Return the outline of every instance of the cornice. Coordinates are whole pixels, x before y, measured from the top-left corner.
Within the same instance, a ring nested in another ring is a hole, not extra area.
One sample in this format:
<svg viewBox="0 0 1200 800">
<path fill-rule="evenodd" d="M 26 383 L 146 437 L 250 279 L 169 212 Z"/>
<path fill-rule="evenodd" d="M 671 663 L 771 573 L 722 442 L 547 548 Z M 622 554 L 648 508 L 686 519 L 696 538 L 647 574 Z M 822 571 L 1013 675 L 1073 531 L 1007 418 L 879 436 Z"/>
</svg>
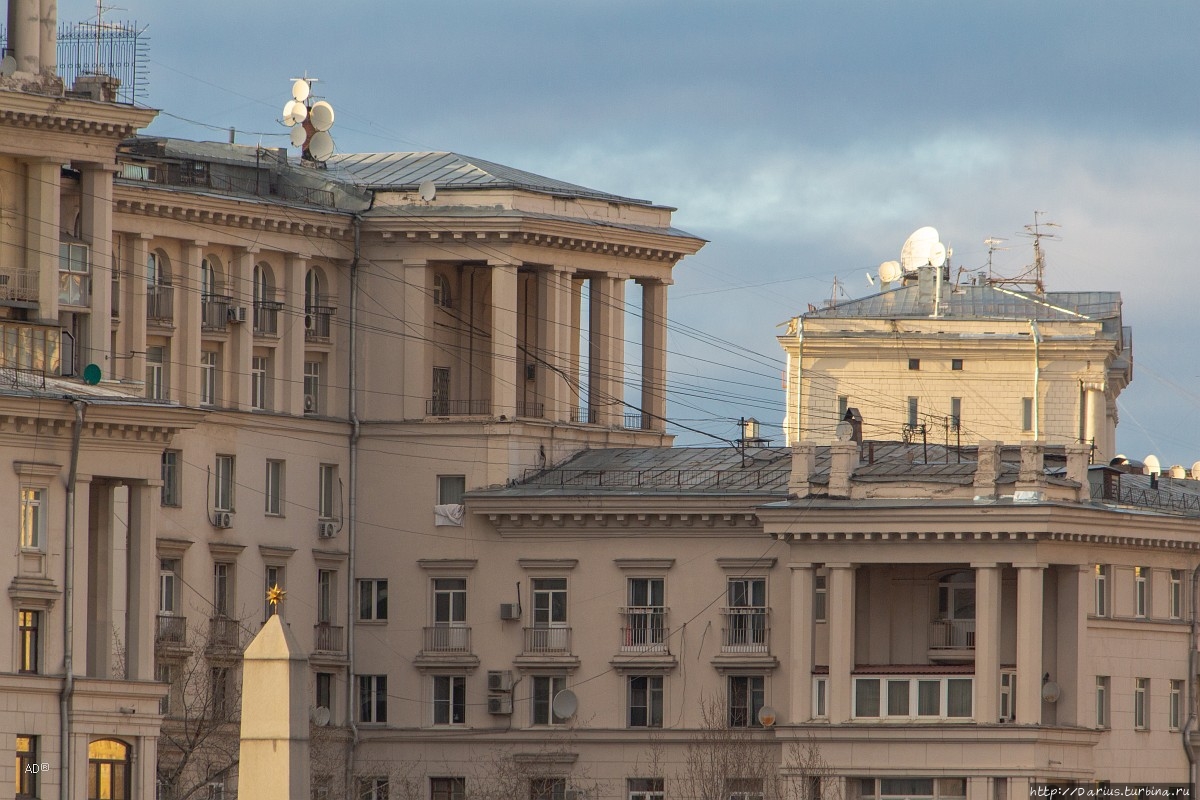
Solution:
<svg viewBox="0 0 1200 800">
<path fill-rule="evenodd" d="M 216 198 L 193 192 L 175 192 L 120 185 L 114 188 L 114 213 L 157 219 L 294 236 L 344 240 L 349 234 L 352 214 L 331 210 L 322 211 L 287 205 L 287 216 L 277 211 L 285 204 L 270 202 L 269 198 L 255 201 L 244 198 L 230 197 Z M 153 197 L 143 196 L 152 193 Z"/>
<path fill-rule="evenodd" d="M 660 513 L 590 510 L 581 512 L 541 513 L 530 512 L 486 513 L 488 519 L 500 535 L 529 536 L 551 538 L 562 535 L 567 531 L 587 530 L 600 535 L 627 535 L 653 528 L 656 535 L 695 535 L 698 531 L 709 530 L 715 535 L 723 535 L 731 529 L 762 531 L 757 515 L 751 511 L 717 513 L 665 512 Z"/>
<path fill-rule="evenodd" d="M 773 539 L 791 544 L 837 543 L 874 547 L 891 542 L 923 543 L 933 546 L 940 544 L 977 544 L 1010 543 L 1032 544 L 1047 542 L 1184 552 L 1200 552 L 1200 540 L 1175 539 L 1163 537 L 1149 537 L 1103 533 L 1054 531 L 808 531 L 770 534 Z"/>
<path fill-rule="evenodd" d="M 613 241 L 609 237 L 582 235 L 577 231 L 531 231 L 522 229 L 540 221 L 502 218 L 484 219 L 469 221 L 456 219 L 453 223 L 431 219 L 421 219 L 421 229 L 401 230 L 371 230 L 365 231 L 379 236 L 383 243 L 405 242 L 412 244 L 444 246 L 448 244 L 460 244 L 471 247 L 525 245 L 556 251 L 582 252 L 669 264 L 673 264 L 699 248 L 663 247 L 657 242 L 669 238 L 674 243 L 674 237 L 636 232 L 619 231 L 630 234 L 621 241 Z M 546 261 L 553 263 L 554 259 L 548 256 Z"/>
<path fill-rule="evenodd" d="M 61 132 L 77 136 L 100 136 L 116 141 L 130 136 L 150 123 L 159 112 L 155 110 L 115 104 L 94 102 L 71 98 L 53 97 L 22 92 L 0 91 L 0 126 L 33 130 Z"/>
</svg>

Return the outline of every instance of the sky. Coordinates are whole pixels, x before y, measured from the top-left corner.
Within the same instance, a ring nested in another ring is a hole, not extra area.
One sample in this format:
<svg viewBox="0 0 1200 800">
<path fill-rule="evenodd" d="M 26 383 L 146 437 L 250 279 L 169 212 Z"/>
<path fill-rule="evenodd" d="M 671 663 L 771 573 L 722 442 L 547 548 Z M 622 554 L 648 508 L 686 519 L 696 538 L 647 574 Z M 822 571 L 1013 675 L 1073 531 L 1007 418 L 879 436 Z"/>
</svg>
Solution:
<svg viewBox="0 0 1200 800">
<path fill-rule="evenodd" d="M 138 21 L 150 39 L 145 104 L 163 110 L 147 133 L 224 142 L 233 126 L 239 143 L 285 146 L 287 130 L 278 121 L 293 78 L 307 73 L 338 113 L 333 132 L 338 152 L 449 150 L 678 209 L 673 222 L 710 243 L 676 268 L 668 313 L 673 418 L 680 445 L 737 438 L 739 415 L 761 419 L 765 436 L 781 439 L 783 361 L 774 326 L 831 296 L 835 277 L 849 298 L 870 294 L 866 273 L 892 259 L 913 229 L 932 224 L 954 251 L 953 264 L 975 270 L 987 264 L 987 237 L 1006 239 L 993 258 L 996 272 L 1013 276 L 1033 261 L 1030 242 L 1020 234 L 1036 212 L 1061 226 L 1045 245 L 1048 289 L 1121 291 L 1125 323 L 1134 330 L 1134 383 L 1119 397 L 1118 449 L 1134 459 L 1155 453 L 1165 465 L 1200 461 L 1200 376 L 1196 231 L 1200 220 L 1200 6 L 1192 0 L 963 2 L 824 0 L 712 2 L 705 0 L 326 0 L 179 3 L 166 0 L 125 0 L 106 19 Z M 58 0 L 61 23 L 95 18 L 93 0 Z"/>
</svg>

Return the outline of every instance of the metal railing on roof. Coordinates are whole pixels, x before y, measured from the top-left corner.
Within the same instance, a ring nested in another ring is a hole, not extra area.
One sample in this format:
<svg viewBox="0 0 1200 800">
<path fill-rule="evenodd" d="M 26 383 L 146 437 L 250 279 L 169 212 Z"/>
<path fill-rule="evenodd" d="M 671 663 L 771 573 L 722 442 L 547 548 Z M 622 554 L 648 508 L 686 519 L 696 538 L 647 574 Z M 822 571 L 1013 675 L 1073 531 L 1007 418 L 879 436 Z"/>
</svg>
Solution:
<svg viewBox="0 0 1200 800">
<path fill-rule="evenodd" d="M 790 466 L 776 468 L 744 470 L 736 469 L 657 469 L 635 470 L 584 470 L 558 469 L 547 472 L 528 475 L 522 483 L 527 486 L 569 488 L 608 488 L 727 491 L 753 489 L 772 489 L 786 485 L 790 472 Z"/>
</svg>

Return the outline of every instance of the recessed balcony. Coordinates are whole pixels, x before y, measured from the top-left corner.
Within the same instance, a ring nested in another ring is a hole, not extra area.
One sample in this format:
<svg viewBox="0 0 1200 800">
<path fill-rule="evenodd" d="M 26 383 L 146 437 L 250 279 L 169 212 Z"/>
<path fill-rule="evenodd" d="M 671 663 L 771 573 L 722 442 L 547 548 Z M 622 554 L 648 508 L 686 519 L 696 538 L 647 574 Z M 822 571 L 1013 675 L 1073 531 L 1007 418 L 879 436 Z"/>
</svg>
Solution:
<svg viewBox="0 0 1200 800">
<path fill-rule="evenodd" d="M 232 298 L 227 296 L 211 295 L 202 299 L 201 309 L 202 323 L 202 330 L 206 332 L 223 332 L 228 329 L 229 319 L 229 311 L 232 306 Z"/>
<path fill-rule="evenodd" d="M 930 622 L 928 646 L 929 660 L 937 662 L 960 662 L 973 661 L 975 657 L 975 619 L 941 619 Z"/>
<path fill-rule="evenodd" d="M 162 325 L 170 325 L 173 320 L 173 286 L 166 284 L 153 284 L 147 286 L 146 302 L 147 314 L 147 320 Z"/>
<path fill-rule="evenodd" d="M 315 303 L 306 306 L 304 322 L 305 326 L 305 339 L 309 342 L 329 342 L 331 335 L 331 321 L 336 309 L 331 298 L 318 297 Z"/>
</svg>

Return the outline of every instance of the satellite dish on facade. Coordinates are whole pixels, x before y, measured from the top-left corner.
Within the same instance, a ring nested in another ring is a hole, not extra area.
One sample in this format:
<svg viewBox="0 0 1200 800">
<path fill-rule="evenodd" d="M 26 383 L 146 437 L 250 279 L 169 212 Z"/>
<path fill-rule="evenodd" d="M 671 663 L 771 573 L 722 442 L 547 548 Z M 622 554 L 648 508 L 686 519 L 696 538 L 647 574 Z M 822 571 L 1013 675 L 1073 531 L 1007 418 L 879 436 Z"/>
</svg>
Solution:
<svg viewBox="0 0 1200 800">
<path fill-rule="evenodd" d="M 576 712 L 578 708 L 578 699 L 574 692 L 568 689 L 564 689 L 556 694 L 552 701 L 552 710 L 554 715 L 561 719 L 566 719 L 572 717 Z"/>
<path fill-rule="evenodd" d="M 939 234 L 935 228 L 926 226 L 918 229 L 911 234 L 902 246 L 900 264 L 905 272 L 912 272 L 929 264 L 932 248 L 939 243 Z"/>
<path fill-rule="evenodd" d="M 325 161 L 334 153 L 334 143 L 332 138 L 327 131 L 319 131 L 313 134 L 308 144 L 308 151 L 310 156 L 317 161 Z"/>
<path fill-rule="evenodd" d="M 418 193 L 421 199 L 428 202 L 433 201 L 436 196 L 436 184 L 431 180 L 426 180 L 421 182 L 418 188 Z"/>
<path fill-rule="evenodd" d="M 319 727 L 324 727 L 329 724 L 331 717 L 330 709 L 324 706 L 317 706 L 312 710 L 311 717 L 313 723 Z"/>
<path fill-rule="evenodd" d="M 295 101 L 302 103 L 309 98 L 311 91 L 311 86 L 307 79 L 301 78 L 294 81 L 292 87 L 292 96 Z"/>
<path fill-rule="evenodd" d="M 313 104 L 309 112 L 311 123 L 316 131 L 328 131 L 332 126 L 334 122 L 334 111 L 331 105 L 325 101 L 319 101 Z"/>
<path fill-rule="evenodd" d="M 887 261 L 880 264 L 879 271 L 879 276 L 882 283 L 890 283 L 900 279 L 902 277 L 903 271 L 900 262 L 896 261 Z"/>
<path fill-rule="evenodd" d="M 290 140 L 293 147 L 302 147 L 307 139 L 307 133 L 303 127 L 304 126 L 294 126 L 291 131 Z"/>
<path fill-rule="evenodd" d="M 1147 455 L 1143 460 L 1143 473 L 1147 475 L 1157 475 L 1161 474 L 1161 467 L 1159 459 L 1154 455 Z"/>
<path fill-rule="evenodd" d="M 100 381 L 102 377 L 102 370 L 96 363 L 90 363 L 83 369 L 83 380 L 88 385 L 97 385 Z"/>
<path fill-rule="evenodd" d="M 762 726 L 768 728 L 773 727 L 777 720 L 777 713 L 773 707 L 769 706 L 763 706 L 759 711 L 757 715 L 757 719 Z"/>
</svg>

